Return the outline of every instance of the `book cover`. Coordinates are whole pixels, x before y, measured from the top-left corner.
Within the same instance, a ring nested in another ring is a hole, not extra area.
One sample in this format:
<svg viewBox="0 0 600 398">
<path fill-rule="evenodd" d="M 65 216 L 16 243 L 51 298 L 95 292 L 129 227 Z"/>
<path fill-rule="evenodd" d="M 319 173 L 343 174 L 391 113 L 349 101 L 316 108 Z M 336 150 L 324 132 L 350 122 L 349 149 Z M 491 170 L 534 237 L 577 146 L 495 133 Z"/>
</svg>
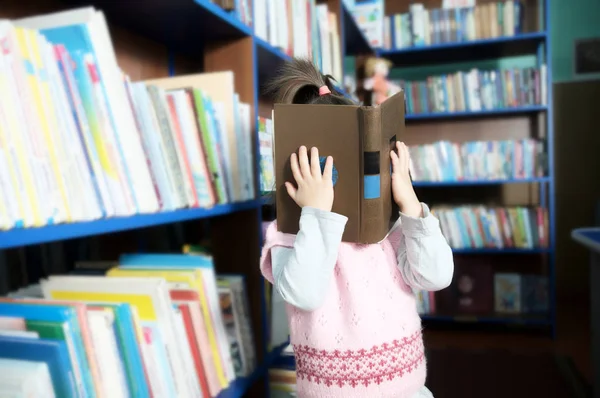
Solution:
<svg viewBox="0 0 600 398">
<path fill-rule="evenodd" d="M 301 210 L 289 196 L 284 186 L 285 181 L 294 182 L 289 159 L 303 145 L 308 148 L 317 147 L 321 157 L 332 156 L 334 160 L 334 181 L 335 199 L 332 211 L 349 218 L 343 237 L 344 242 L 373 243 L 381 241 L 387 234 L 391 225 L 398 217 L 398 212 L 394 210 L 391 187 L 391 168 L 390 151 L 395 148 L 396 141 L 404 135 L 404 92 L 399 92 L 377 107 L 321 105 L 275 104 L 274 112 L 276 193 L 277 199 L 277 225 L 280 232 L 294 234 L 298 233 Z"/>
</svg>

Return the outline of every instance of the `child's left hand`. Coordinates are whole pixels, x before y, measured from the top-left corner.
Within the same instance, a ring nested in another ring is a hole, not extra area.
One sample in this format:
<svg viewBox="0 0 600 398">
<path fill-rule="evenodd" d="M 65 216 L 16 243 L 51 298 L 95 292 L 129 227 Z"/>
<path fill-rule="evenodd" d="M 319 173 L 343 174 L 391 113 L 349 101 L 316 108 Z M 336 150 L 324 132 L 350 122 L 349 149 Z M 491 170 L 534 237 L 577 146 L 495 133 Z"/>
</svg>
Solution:
<svg viewBox="0 0 600 398">
<path fill-rule="evenodd" d="M 392 165 L 392 191 L 394 199 L 399 207 L 401 212 L 412 217 L 422 217 L 422 207 L 413 188 L 409 172 L 410 155 L 407 146 L 401 142 L 397 142 L 396 145 L 397 152 L 392 150 L 390 154 Z"/>
</svg>

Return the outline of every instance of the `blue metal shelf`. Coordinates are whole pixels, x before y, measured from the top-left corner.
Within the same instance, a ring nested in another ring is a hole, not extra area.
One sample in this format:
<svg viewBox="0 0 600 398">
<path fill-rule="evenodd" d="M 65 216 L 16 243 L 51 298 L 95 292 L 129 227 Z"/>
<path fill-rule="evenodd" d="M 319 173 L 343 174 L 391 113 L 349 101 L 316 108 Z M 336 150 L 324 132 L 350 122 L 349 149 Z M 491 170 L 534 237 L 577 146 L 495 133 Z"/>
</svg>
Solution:
<svg viewBox="0 0 600 398">
<path fill-rule="evenodd" d="M 511 248 L 498 249 L 494 248 L 464 248 L 460 249 L 452 249 L 454 254 L 471 254 L 475 255 L 480 254 L 484 255 L 497 254 L 499 255 L 504 254 L 548 254 L 552 252 L 551 248 L 535 248 L 531 249 Z"/>
<path fill-rule="evenodd" d="M 548 177 L 540 177 L 542 178 L 520 179 L 506 179 L 474 180 L 450 181 L 413 181 L 413 186 L 418 187 L 443 187 L 466 186 L 480 186 L 496 185 L 515 184 L 538 183 L 548 183 L 552 180 Z"/>
<path fill-rule="evenodd" d="M 431 113 L 409 114 L 405 116 L 406 121 L 419 120 L 444 119 L 463 118 L 491 117 L 498 116 L 505 116 L 547 111 L 547 106 L 539 105 L 534 106 L 525 106 L 521 107 L 486 110 L 473 112 L 469 111 L 461 112 L 445 112 Z"/>
<path fill-rule="evenodd" d="M 210 209 L 195 208 L 149 214 L 136 215 L 128 217 L 117 217 L 85 222 L 81 222 L 52 225 L 36 228 L 22 228 L 0 231 L 0 250 L 50 242 L 91 236 L 143 228 L 179 222 L 207 218 L 229 214 L 250 209 L 259 208 L 261 204 L 260 200 L 242 202 L 216 206 Z"/>
<path fill-rule="evenodd" d="M 524 33 L 513 36 L 508 36 L 502 37 L 460 42 L 436 44 L 427 46 L 410 47 L 406 48 L 390 50 L 384 50 L 380 51 L 381 55 L 401 54 L 406 55 L 418 52 L 429 52 L 448 49 L 455 50 L 462 48 L 468 48 L 480 46 L 485 46 L 531 40 L 540 41 L 545 40 L 546 36 L 546 32 L 533 32 L 531 33 Z"/>
<path fill-rule="evenodd" d="M 432 314 L 424 314 L 420 316 L 423 321 L 440 322 L 463 323 L 498 324 L 514 324 L 538 326 L 547 326 L 551 325 L 551 321 L 549 317 L 544 315 L 534 315 L 516 314 L 512 316 L 508 314 L 476 315 L 454 315 Z"/>
<path fill-rule="evenodd" d="M 536 49 L 539 44 L 547 40 L 547 35 L 545 31 L 541 32 L 524 33 L 512 36 L 461 42 L 438 44 L 434 45 L 387 50 L 379 50 L 377 54 L 393 61 L 396 66 L 417 66 L 415 65 L 450 63 L 466 61 L 472 61 L 478 59 L 488 59 L 519 55 L 536 53 Z"/>
</svg>

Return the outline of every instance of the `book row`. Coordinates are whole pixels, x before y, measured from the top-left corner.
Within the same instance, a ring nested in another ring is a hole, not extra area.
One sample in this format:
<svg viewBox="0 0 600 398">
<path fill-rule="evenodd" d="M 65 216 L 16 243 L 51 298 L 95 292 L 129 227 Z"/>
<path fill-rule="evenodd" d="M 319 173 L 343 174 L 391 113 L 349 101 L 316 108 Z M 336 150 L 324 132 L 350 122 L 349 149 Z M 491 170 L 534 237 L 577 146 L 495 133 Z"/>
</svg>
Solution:
<svg viewBox="0 0 600 398">
<path fill-rule="evenodd" d="M 549 294 L 548 277 L 544 275 L 526 273 L 504 272 L 495 271 L 493 265 L 485 259 L 466 258 L 455 258 L 455 269 L 454 278 L 449 288 L 437 293 L 420 291 L 416 293 L 418 312 L 422 314 L 469 315 L 510 314 L 547 314 L 549 307 Z"/>
<path fill-rule="evenodd" d="M 491 141 L 474 141 L 459 143 L 440 141 L 432 144 L 409 147 L 410 157 L 410 171 L 413 181 L 429 181 L 433 182 L 525 179 L 538 178 L 546 175 L 547 157 L 544 150 L 544 142 L 529 139 L 521 140 Z"/>
<path fill-rule="evenodd" d="M 440 221 L 441 228 L 450 246 L 455 249 L 499 249 L 512 248 L 523 249 L 546 248 L 549 242 L 549 225 L 547 209 L 539 207 L 505 207 L 466 206 L 454 207 L 437 206 L 431 210 Z"/>
<path fill-rule="evenodd" d="M 205 207 L 254 198 L 252 142 L 250 106 L 240 101 L 234 89 L 232 71 L 132 83 L 118 66 L 104 15 L 93 8 L 82 8 L 19 20 L 0 22 L 0 35 L 4 50 L 0 57 L 0 176 L 0 229 L 27 227 L 170 210 L 185 207 Z M 84 35 L 90 40 L 77 40 Z"/>
<path fill-rule="evenodd" d="M 328 4 L 317 4 L 316 0 L 253 0 L 254 14 L 255 19 L 254 23 L 255 35 L 292 57 L 310 58 L 324 74 L 333 76 L 338 82 L 342 82 L 342 55 L 338 16 L 328 8 Z"/>
<path fill-rule="evenodd" d="M 435 45 L 514 36 L 523 32 L 524 8 L 520 1 L 507 0 L 509 1 L 491 2 L 472 7 L 426 9 L 423 3 L 411 3 L 408 13 L 385 16 L 383 20 L 383 48 L 390 50 Z"/>
<path fill-rule="evenodd" d="M 399 85 L 404 88 L 406 99 L 406 109 L 408 114 L 416 114 L 440 112 L 473 112 L 540 105 L 547 105 L 547 67 L 543 65 L 538 69 L 534 68 L 495 70 L 484 70 L 472 69 L 467 72 L 460 71 L 452 74 L 437 76 L 431 76 L 422 81 L 397 81 Z"/>
<path fill-rule="evenodd" d="M 0 372 L 0 395 L 5 397 L 8 392 L 22 393 L 43 384 L 46 397 L 215 397 L 236 378 L 250 375 L 257 365 L 244 278 L 236 275 L 216 275 L 211 257 L 198 247 L 185 246 L 185 254 L 123 256 L 115 266 L 107 270 L 103 268 L 107 264 L 83 264 L 70 275 L 53 276 L 15 292 L 0 300 L 0 369 L 11 368 L 10 378 Z M 12 383 L 11 376 L 15 380 L 31 380 L 31 383 Z"/>
</svg>

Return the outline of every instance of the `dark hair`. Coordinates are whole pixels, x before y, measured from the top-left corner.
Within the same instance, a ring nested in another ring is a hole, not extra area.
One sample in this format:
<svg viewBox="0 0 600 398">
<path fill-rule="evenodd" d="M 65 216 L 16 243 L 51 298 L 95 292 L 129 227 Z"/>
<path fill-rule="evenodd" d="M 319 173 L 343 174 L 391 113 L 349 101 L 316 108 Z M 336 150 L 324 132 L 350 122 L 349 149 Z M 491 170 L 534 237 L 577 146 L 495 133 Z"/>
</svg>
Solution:
<svg viewBox="0 0 600 398">
<path fill-rule="evenodd" d="M 336 89 L 333 83 L 335 80 L 332 76 L 321 74 L 310 60 L 294 58 L 282 66 L 277 76 L 266 86 L 266 92 L 274 97 L 275 103 L 298 104 L 316 104 L 339 105 L 356 105 L 353 101 L 347 98 Z M 319 96 L 319 88 L 323 86 L 327 86 L 332 93 Z"/>
</svg>

